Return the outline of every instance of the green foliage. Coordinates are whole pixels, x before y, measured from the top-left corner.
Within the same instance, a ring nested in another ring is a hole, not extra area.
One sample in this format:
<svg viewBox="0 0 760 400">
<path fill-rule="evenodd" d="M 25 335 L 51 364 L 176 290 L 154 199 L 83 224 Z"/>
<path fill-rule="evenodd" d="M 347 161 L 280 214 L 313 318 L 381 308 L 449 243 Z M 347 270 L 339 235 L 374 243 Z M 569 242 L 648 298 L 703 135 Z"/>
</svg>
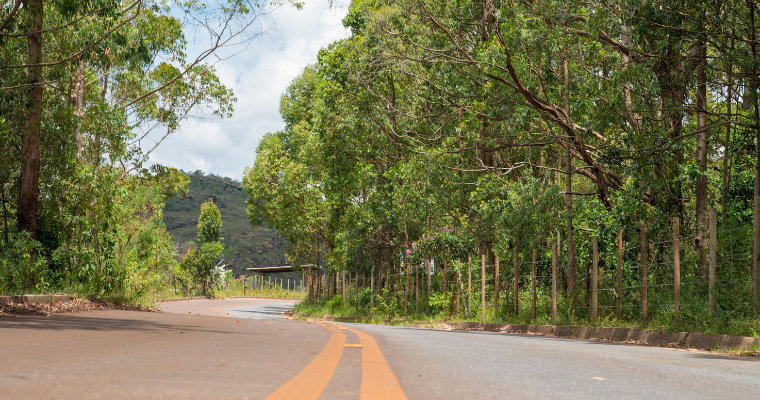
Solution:
<svg viewBox="0 0 760 400">
<path fill-rule="evenodd" d="M 430 312 L 434 315 L 436 315 L 447 310 L 449 306 L 450 302 L 450 293 L 434 293 L 429 297 L 428 302 L 430 308 Z"/>
<path fill-rule="evenodd" d="M 221 241 L 221 230 L 222 224 L 221 215 L 218 209 L 212 200 L 209 199 L 201 205 L 201 209 L 200 216 L 198 220 L 197 228 L 198 232 L 197 237 L 197 241 L 199 245 Z"/>
<path fill-rule="evenodd" d="M 6 27 L 0 40 L 0 201 L 0 242 L 2 291 L 64 291 L 141 299 L 170 285 L 192 286 L 188 272 L 178 266 L 175 248 L 163 222 L 164 201 L 186 193 L 187 177 L 173 169 L 160 166 L 144 167 L 151 151 L 190 118 L 230 117 L 236 100 L 231 90 L 220 83 L 214 67 L 203 61 L 217 49 L 202 50 L 200 58 L 188 58 L 186 32 L 203 29 L 226 46 L 232 41 L 246 42 L 245 28 L 269 11 L 255 2 L 150 2 L 127 6 L 118 2 L 46 2 L 43 20 L 41 98 L 39 149 L 24 144 L 35 113 L 26 112 L 33 86 L 29 83 L 27 55 L 32 53 L 26 32 L 31 10 L 22 6 Z M 39 160 L 37 232 L 29 232 L 36 242 L 22 236 L 14 216 L 21 213 L 22 172 L 30 167 L 27 160 Z M 198 246 L 198 260 L 218 258 L 218 246 Z M 207 241 L 220 241 L 219 229 L 214 230 L 221 220 L 208 222 Z M 302 6 L 299 2 L 284 1 L 276 3 Z M 39 151 L 39 157 L 30 157 L 30 149 Z"/>
<path fill-rule="evenodd" d="M 245 268 L 253 267 L 287 265 L 286 246 L 283 239 L 276 231 L 265 226 L 249 224 L 246 212 L 246 194 L 240 186 L 240 182 L 234 180 L 196 171 L 188 174 L 189 182 L 186 196 L 178 196 L 167 200 L 163 215 L 168 231 L 173 236 L 175 247 L 182 255 L 192 246 L 197 235 L 197 224 L 201 204 L 209 198 L 213 199 L 221 214 L 222 222 L 221 235 L 224 239 L 225 248 L 222 255 L 236 276 L 246 274 Z M 284 273 L 280 277 L 300 278 L 300 274 Z"/>
<path fill-rule="evenodd" d="M 756 131 L 757 81 L 754 41 L 756 26 L 747 4 L 732 2 L 620 2 L 602 3 L 542 1 L 527 3 L 513 2 L 353 0 L 343 23 L 353 34 L 320 50 L 316 64 L 306 68 L 281 97 L 280 111 L 287 126 L 281 131 L 268 134 L 258 148 L 255 163 L 244 172 L 249 216 L 253 223 L 265 223 L 283 233 L 293 264 L 316 263 L 328 272 L 375 273 L 377 287 L 393 286 L 393 279 L 429 259 L 448 261 L 460 275 L 460 292 L 465 259 L 485 259 L 489 266 L 518 254 L 518 283 L 524 288 L 534 248 L 539 266 L 550 264 L 552 244 L 557 252 L 561 303 L 566 303 L 573 282 L 585 297 L 571 310 L 561 310 L 565 319 L 588 318 L 585 267 L 591 263 L 591 238 L 598 237 L 607 290 L 616 267 L 617 232 L 622 232 L 624 288 L 640 286 L 638 249 L 641 223 L 646 223 L 650 250 L 650 304 L 672 304 L 672 292 L 658 289 L 672 284 L 672 223 L 675 217 L 681 220 L 683 297 L 697 308 L 681 313 L 686 325 L 704 318 L 705 300 L 707 209 L 714 206 L 725 220 L 718 241 L 732 243 L 718 251 L 729 259 L 719 263 L 720 304 L 715 317 L 749 321 L 754 311 L 748 302 L 751 286 L 751 227 L 756 223 L 752 205 L 757 157 Z M 443 286 L 435 281 L 429 294 L 423 278 L 419 314 L 441 313 L 451 298 L 438 294 Z M 374 302 L 376 310 L 391 318 L 399 311 L 398 288 Z M 360 288 L 355 305 L 357 313 L 370 312 L 367 301 L 373 295 Z M 675 316 L 668 306 L 650 308 L 650 318 L 664 321 Z M 623 293 L 625 305 L 640 304 L 638 290 Z M 545 293 L 550 283 L 545 268 L 537 285 Z M 635 307 L 627 306 L 624 320 L 640 318 Z M 601 300 L 608 305 L 615 300 L 606 289 Z M 577 243 L 576 259 L 570 258 L 572 242 Z M 482 301 L 476 295 L 471 306 L 475 311 Z M 507 317 L 503 309 L 494 318 Z M 725 26 L 743 27 L 729 32 Z"/>
<path fill-rule="evenodd" d="M 36 291 L 43 292 L 47 290 L 52 279 L 52 272 L 49 268 L 48 260 L 40 253 L 44 250 L 40 243 L 30 238 L 27 233 L 19 233 L 10 238 L 9 242 L 4 242 L 0 252 L 0 293 L 15 294 L 22 294 Z"/>
<path fill-rule="evenodd" d="M 202 204 L 197 226 L 197 232 L 196 249 L 189 249 L 180 264 L 182 269 L 189 275 L 193 277 L 196 286 L 201 288 L 205 295 L 209 289 L 225 282 L 225 275 L 220 260 L 224 247 L 220 240 L 222 222 L 220 212 L 211 199 Z"/>
<path fill-rule="evenodd" d="M 357 299 L 357 305 L 359 309 L 369 310 L 371 301 L 375 294 L 368 288 L 361 288 L 358 294 Z"/>
<path fill-rule="evenodd" d="M 340 295 L 336 295 L 326 303 L 328 309 L 333 313 L 338 312 L 342 307 L 342 296 Z"/>
</svg>

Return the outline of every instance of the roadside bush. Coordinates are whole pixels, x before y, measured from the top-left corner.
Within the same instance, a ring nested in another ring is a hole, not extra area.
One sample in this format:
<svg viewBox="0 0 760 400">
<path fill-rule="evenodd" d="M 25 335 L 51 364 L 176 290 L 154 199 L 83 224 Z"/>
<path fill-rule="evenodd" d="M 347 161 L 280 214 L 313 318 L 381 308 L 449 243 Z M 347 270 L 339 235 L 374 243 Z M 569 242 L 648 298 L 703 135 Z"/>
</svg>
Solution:
<svg viewBox="0 0 760 400">
<path fill-rule="evenodd" d="M 448 310 L 449 305 L 450 301 L 450 293 L 434 293 L 430 296 L 429 301 L 430 311 L 435 315 Z"/>
<path fill-rule="evenodd" d="M 368 309 L 370 305 L 373 293 L 369 288 L 361 288 L 358 293 L 358 308 L 363 309 Z"/>
<path fill-rule="evenodd" d="M 327 306 L 328 310 L 332 313 L 336 313 L 342 309 L 342 297 L 341 295 L 337 295 L 327 302 Z"/>
<path fill-rule="evenodd" d="M 28 233 L 24 232 L 10 236 L 9 240 L 0 247 L 0 293 L 13 294 L 13 293 L 44 292 L 50 286 L 50 273 L 47 259 L 41 255 L 43 250 L 42 245 L 30 237 Z"/>
<path fill-rule="evenodd" d="M 391 318 L 396 318 L 402 314 L 401 305 L 398 300 L 399 299 L 397 293 L 389 291 L 386 287 L 383 290 L 383 294 L 378 305 L 378 309 L 384 314 Z"/>
</svg>

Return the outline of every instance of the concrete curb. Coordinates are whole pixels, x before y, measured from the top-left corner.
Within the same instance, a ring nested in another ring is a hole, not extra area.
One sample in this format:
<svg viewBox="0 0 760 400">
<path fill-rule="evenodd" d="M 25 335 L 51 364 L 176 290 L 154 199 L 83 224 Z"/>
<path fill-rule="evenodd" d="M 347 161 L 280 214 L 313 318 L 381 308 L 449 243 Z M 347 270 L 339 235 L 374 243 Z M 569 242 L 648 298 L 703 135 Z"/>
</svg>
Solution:
<svg viewBox="0 0 760 400">
<path fill-rule="evenodd" d="M 681 332 L 661 330 L 652 330 L 628 328 L 616 328 L 569 326 L 503 324 L 468 322 L 453 322 L 445 324 L 456 330 L 479 330 L 497 332 L 517 333 L 581 339 L 600 339 L 621 342 L 638 343 L 662 346 L 668 346 L 709 350 L 721 348 L 743 350 L 753 350 L 755 346 L 760 345 L 760 338 L 754 338 L 736 335 L 714 334 L 709 334 L 694 332 Z"/>
<path fill-rule="evenodd" d="M 66 294 L 58 295 L 32 295 L 28 294 L 26 295 L 4 296 L 0 296 L 0 305 L 9 305 L 22 303 L 31 304 L 51 304 L 55 302 L 67 302 L 75 298 L 71 295 Z"/>
<path fill-rule="evenodd" d="M 581 339 L 602 340 L 621 342 L 710 350 L 718 349 L 753 350 L 760 345 L 760 338 L 755 338 L 737 335 L 709 334 L 694 332 L 682 332 L 662 330 L 653 330 L 630 328 L 617 328 L 570 326 L 536 325 L 503 324 L 495 323 L 461 322 L 441 322 L 435 325 L 444 324 L 455 330 L 473 330 L 493 332 L 501 332 Z M 342 322 L 358 322 L 356 317 L 335 317 L 327 315 L 320 315 L 293 313 L 296 318 L 311 318 L 316 320 Z M 414 326 L 428 326 L 436 323 L 419 321 L 412 324 Z"/>
</svg>

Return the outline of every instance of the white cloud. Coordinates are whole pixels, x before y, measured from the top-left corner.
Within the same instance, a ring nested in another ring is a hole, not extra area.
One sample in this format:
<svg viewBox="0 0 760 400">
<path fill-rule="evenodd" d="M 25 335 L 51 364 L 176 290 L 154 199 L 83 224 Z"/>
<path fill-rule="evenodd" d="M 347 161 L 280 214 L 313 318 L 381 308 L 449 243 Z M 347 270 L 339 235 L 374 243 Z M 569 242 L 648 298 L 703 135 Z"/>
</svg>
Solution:
<svg viewBox="0 0 760 400">
<path fill-rule="evenodd" d="M 244 167 L 253 164 L 256 147 L 265 133 L 280 130 L 285 126 L 278 111 L 280 97 L 292 80 L 302 72 L 306 65 L 315 63 L 318 51 L 336 40 L 347 37 L 348 33 L 340 23 L 348 10 L 335 4 L 330 8 L 327 0 L 310 0 L 300 12 L 293 7 L 282 7 L 271 13 L 275 28 L 260 41 L 254 42 L 242 53 L 217 65 L 219 79 L 226 85 L 232 88 L 238 100 L 232 118 L 223 120 L 216 119 L 185 124 L 179 132 L 168 138 L 151 154 L 150 162 L 191 171 L 198 170 L 241 180 Z"/>
</svg>

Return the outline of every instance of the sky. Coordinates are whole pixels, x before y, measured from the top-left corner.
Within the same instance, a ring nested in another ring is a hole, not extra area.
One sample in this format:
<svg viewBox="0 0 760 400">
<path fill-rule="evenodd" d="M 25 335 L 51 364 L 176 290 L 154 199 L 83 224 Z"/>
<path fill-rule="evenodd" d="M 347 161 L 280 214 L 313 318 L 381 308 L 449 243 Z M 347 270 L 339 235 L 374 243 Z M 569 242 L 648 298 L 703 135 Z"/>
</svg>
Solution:
<svg viewBox="0 0 760 400">
<path fill-rule="evenodd" d="M 237 101 L 232 119 L 210 119 L 185 123 L 179 131 L 166 139 L 150 156 L 149 162 L 190 171 L 200 170 L 204 172 L 241 180 L 244 167 L 253 165 L 257 145 L 264 134 L 282 129 L 284 124 L 278 111 L 280 97 L 294 77 L 300 75 L 307 65 L 315 63 L 318 51 L 334 41 L 348 37 L 348 31 L 343 28 L 341 21 L 347 12 L 347 8 L 334 1 L 331 9 L 327 0 L 306 0 L 303 9 L 299 11 L 292 6 L 277 8 L 271 15 L 275 29 L 271 30 L 262 39 L 251 43 L 245 51 L 217 65 L 217 73 L 222 83 L 233 89 Z M 192 45 L 187 56 L 194 58 Z"/>
</svg>

